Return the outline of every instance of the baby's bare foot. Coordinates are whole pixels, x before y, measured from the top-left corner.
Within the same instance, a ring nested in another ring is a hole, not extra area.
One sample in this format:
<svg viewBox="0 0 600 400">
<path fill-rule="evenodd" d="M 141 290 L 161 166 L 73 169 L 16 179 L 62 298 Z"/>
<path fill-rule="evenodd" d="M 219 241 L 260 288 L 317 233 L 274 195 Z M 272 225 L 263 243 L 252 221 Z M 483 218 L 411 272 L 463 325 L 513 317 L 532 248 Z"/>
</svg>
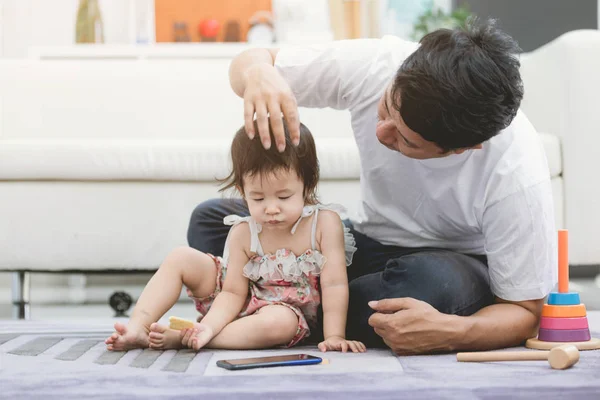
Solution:
<svg viewBox="0 0 600 400">
<path fill-rule="evenodd" d="M 171 329 L 164 325 L 161 325 L 157 323 L 153 323 L 150 327 L 149 340 L 149 347 L 153 349 L 180 349 L 186 347 L 181 343 L 180 331 Z"/>
<path fill-rule="evenodd" d="M 144 327 L 126 326 L 123 324 L 118 322 L 114 324 L 115 332 L 104 341 L 107 346 L 107 350 L 116 351 L 121 351 L 139 348 L 147 348 L 149 345 L 148 333 Z"/>
</svg>

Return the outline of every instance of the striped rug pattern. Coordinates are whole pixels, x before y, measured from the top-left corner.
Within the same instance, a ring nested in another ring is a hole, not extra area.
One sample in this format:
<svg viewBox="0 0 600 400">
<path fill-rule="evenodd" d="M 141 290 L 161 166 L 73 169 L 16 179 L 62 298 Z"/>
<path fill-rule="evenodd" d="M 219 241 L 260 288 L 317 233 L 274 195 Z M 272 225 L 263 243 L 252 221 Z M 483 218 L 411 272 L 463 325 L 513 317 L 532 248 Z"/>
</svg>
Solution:
<svg viewBox="0 0 600 400">
<path fill-rule="evenodd" d="M 74 342 L 67 348 L 54 355 L 53 359 L 64 361 L 74 361 L 79 359 L 94 347 L 104 346 L 104 340 L 106 336 L 95 336 L 91 335 L 87 337 L 75 338 L 71 335 L 38 335 L 11 349 L 5 353 L 19 356 L 36 357 L 50 350 L 67 339 Z M 171 372 L 185 372 L 195 357 L 201 354 L 205 357 L 209 357 L 212 353 L 199 353 L 187 349 L 179 350 L 161 370 Z M 133 368 L 150 368 L 164 352 L 160 350 L 143 349 L 128 365 Z M 117 364 L 127 352 L 104 351 L 92 361 L 96 364 L 105 365 Z M 0 345 L 10 346 L 10 342 L 16 340 L 27 333 L 10 333 L 8 334 L 0 334 Z"/>
</svg>

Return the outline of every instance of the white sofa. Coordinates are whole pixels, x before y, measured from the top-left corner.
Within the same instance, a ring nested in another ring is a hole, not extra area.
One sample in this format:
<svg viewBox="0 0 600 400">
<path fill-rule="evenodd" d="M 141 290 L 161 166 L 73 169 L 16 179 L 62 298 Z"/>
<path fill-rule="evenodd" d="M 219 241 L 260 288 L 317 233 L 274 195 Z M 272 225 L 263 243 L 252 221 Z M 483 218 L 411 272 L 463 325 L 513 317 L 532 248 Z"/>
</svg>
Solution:
<svg viewBox="0 0 600 400">
<path fill-rule="evenodd" d="M 165 255 L 175 246 L 186 244 L 186 234 L 190 213 L 199 202 L 219 196 L 214 178 L 226 175 L 229 143 L 234 132 L 242 125 L 242 101 L 229 89 L 227 73 L 230 57 L 196 60 L 1 60 L 0 71 L 0 271 L 13 271 L 13 300 L 18 317 L 27 317 L 28 299 L 28 277 L 30 272 L 71 272 L 155 270 Z M 595 209 L 600 193 L 600 184 L 593 177 L 600 163 L 597 155 L 600 115 L 595 97 L 600 91 L 600 31 L 576 31 L 563 36 L 536 51 L 523 56 L 523 74 L 526 92 L 523 108 L 541 133 L 548 156 L 553 181 L 557 226 L 571 229 L 571 263 L 576 264 L 600 264 L 600 248 L 593 243 L 600 230 L 600 213 Z M 359 194 L 359 160 L 346 111 L 301 109 L 301 119 L 316 136 L 323 177 L 319 190 L 323 201 L 342 202 L 353 214 Z"/>
</svg>

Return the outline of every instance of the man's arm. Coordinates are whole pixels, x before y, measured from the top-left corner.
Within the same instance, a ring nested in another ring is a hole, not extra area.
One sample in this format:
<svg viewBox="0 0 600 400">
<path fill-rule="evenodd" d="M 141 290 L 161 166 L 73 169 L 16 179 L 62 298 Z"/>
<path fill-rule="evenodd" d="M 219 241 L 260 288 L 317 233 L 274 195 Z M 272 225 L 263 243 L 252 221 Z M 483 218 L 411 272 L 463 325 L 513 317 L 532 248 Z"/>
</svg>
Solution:
<svg viewBox="0 0 600 400">
<path fill-rule="evenodd" d="M 369 322 L 391 348 L 402 353 L 424 353 L 438 351 L 475 350 L 493 349 L 517 345 L 536 334 L 544 299 L 556 282 L 557 256 L 557 233 L 553 218 L 554 214 L 550 181 L 544 181 L 497 201 L 487 208 L 483 217 L 484 233 L 490 279 L 490 287 L 496 298 L 495 304 L 486 307 L 467 317 L 443 314 L 428 304 L 411 298 L 392 299 L 382 300 L 371 306 L 378 312 L 372 315 Z"/>
<path fill-rule="evenodd" d="M 487 350 L 515 346 L 523 343 L 526 339 L 535 336 L 544 299 L 519 302 L 508 302 L 497 298 L 496 303 L 482 309 L 469 317 L 443 314 L 427 303 L 411 298 L 384 299 L 370 304 L 377 312 L 370 317 L 369 323 L 393 351 L 399 354 L 410 354 L 459 351 L 464 350 Z"/>
<path fill-rule="evenodd" d="M 458 332 L 462 332 L 454 341 L 451 351 L 470 350 L 482 350 L 502 348 L 520 345 L 526 340 L 536 335 L 544 299 L 515 302 L 510 302 L 496 297 L 496 304 L 486 307 L 469 317 L 455 317 Z"/>
<path fill-rule="evenodd" d="M 298 144 L 299 138 L 299 119 L 296 101 L 291 89 L 283 78 L 275 68 L 274 64 L 278 49 L 262 49 L 258 48 L 248 50 L 235 57 L 230 66 L 229 74 L 231 87 L 237 95 L 244 99 L 244 118 L 246 131 L 250 138 L 254 138 L 254 114 L 256 118 L 260 137 L 264 147 L 268 149 L 271 145 L 271 140 L 269 132 L 269 119 L 278 150 L 282 152 L 285 148 L 285 137 L 282 118 L 282 114 L 286 119 L 293 144 Z"/>
<path fill-rule="evenodd" d="M 277 53 L 280 51 L 277 49 L 253 48 L 243 52 L 234 58 L 230 66 L 229 75 L 231 87 L 238 96 L 243 97 L 246 86 L 247 75 L 252 69 L 268 67 L 273 67 Z"/>
<path fill-rule="evenodd" d="M 250 137 L 254 137 L 253 118 L 255 114 L 259 133 L 265 147 L 271 146 L 267 121 L 271 122 L 274 137 L 278 149 L 286 148 L 281 115 L 285 117 L 293 144 L 299 141 L 299 125 L 298 106 L 317 108 L 351 109 L 365 99 L 380 95 L 394 75 L 392 70 L 382 79 L 368 80 L 374 74 L 372 65 L 382 56 L 381 65 L 376 70 L 385 72 L 389 67 L 389 57 L 383 55 L 391 52 L 390 47 L 400 63 L 403 55 L 408 55 L 415 48 L 413 43 L 400 40 L 387 40 L 385 48 L 381 48 L 383 40 L 377 39 L 357 39 L 353 40 L 334 41 L 304 46 L 290 46 L 280 49 L 250 49 L 238 55 L 231 63 L 229 74 L 232 89 L 244 99 L 244 113 L 245 127 Z"/>
</svg>

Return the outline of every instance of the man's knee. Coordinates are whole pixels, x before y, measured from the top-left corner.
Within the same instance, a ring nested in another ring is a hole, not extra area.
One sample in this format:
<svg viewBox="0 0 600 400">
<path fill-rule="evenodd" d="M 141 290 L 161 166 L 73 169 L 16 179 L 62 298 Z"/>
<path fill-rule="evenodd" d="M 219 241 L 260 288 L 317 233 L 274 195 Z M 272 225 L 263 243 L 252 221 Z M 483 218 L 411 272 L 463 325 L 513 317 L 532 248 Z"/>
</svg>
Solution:
<svg viewBox="0 0 600 400">
<path fill-rule="evenodd" d="M 216 199 L 212 199 L 199 204 L 193 211 L 190 220 L 187 236 L 189 246 L 206 253 L 217 255 L 221 255 L 222 253 L 227 234 L 231 227 L 224 225 L 223 218 L 227 215 L 235 213 L 235 208 L 232 200 Z"/>
<path fill-rule="evenodd" d="M 214 198 L 216 199 L 210 199 L 203 202 L 196 206 L 191 215 L 190 221 L 190 225 L 201 224 L 213 223 L 217 222 L 218 218 L 216 211 L 222 206 L 223 199 Z M 222 223 L 222 218 L 220 222 Z"/>
<path fill-rule="evenodd" d="M 388 298 L 411 297 L 427 302 L 443 313 L 465 315 L 472 313 L 484 306 L 490 304 L 493 300 L 489 287 L 489 279 L 486 265 L 473 257 L 454 252 L 442 250 L 436 250 L 416 253 L 390 260 L 381 276 L 381 285 L 384 296 Z"/>
<path fill-rule="evenodd" d="M 386 347 L 382 340 L 368 323 L 369 318 L 375 311 L 368 306 L 369 301 L 381 299 L 381 289 L 380 285 L 381 279 L 381 272 L 363 276 L 351 281 L 349 285 L 349 302 L 347 324 L 347 337 L 352 340 L 359 340 L 369 347 Z"/>
</svg>

